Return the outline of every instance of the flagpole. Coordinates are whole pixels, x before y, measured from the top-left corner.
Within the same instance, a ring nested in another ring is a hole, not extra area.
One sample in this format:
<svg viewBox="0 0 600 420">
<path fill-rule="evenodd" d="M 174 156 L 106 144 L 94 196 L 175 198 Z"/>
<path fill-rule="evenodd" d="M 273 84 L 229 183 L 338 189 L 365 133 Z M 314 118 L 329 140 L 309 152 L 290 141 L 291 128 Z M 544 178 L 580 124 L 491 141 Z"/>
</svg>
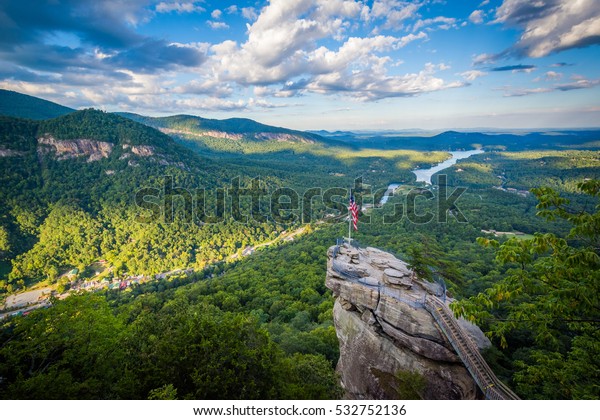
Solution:
<svg viewBox="0 0 600 420">
<path fill-rule="evenodd" d="M 348 212 L 349 228 L 348 243 L 350 247 L 351 245 L 351 237 L 352 217 L 352 211 L 350 205 L 348 205 Z M 349 190 L 350 194 L 348 202 L 350 203 L 352 195 L 351 188 Z"/>
</svg>

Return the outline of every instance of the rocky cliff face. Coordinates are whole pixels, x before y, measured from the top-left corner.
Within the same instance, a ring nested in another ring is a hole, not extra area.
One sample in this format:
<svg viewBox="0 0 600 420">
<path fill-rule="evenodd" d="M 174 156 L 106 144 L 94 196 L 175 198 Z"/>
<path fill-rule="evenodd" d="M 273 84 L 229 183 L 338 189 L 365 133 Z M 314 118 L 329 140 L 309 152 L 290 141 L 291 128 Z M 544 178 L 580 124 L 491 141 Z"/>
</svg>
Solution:
<svg viewBox="0 0 600 420">
<path fill-rule="evenodd" d="M 59 140 L 50 135 L 46 135 L 37 139 L 37 152 L 39 156 L 48 155 L 53 155 L 58 160 L 62 160 L 83 157 L 87 157 L 87 163 L 98 161 L 109 157 L 113 151 L 117 154 L 121 150 L 112 143 L 88 139 Z M 121 146 L 122 151 L 119 156 L 119 160 L 123 160 L 128 159 L 128 166 L 134 167 L 139 166 L 138 160 L 132 158 L 142 158 L 149 162 L 154 162 L 163 166 L 168 166 L 173 165 L 185 169 L 185 165 L 181 162 L 174 162 L 167 159 L 165 155 L 156 152 L 155 147 L 148 145 L 132 145 L 124 142 Z M 0 152 L 0 157 L 14 156 L 21 152 L 3 149 Z M 107 170 L 107 175 L 115 174 L 113 170 L 109 173 Z"/>
<path fill-rule="evenodd" d="M 166 134 L 187 135 L 195 136 L 199 135 L 216 138 L 236 141 L 240 141 L 246 139 L 251 139 L 259 141 L 272 140 L 280 142 L 299 143 L 313 144 L 316 142 L 308 137 L 296 134 L 292 134 L 276 132 L 242 133 L 236 133 L 214 130 L 209 130 L 193 131 L 177 129 L 164 128 L 160 128 L 160 131 Z"/>
<path fill-rule="evenodd" d="M 59 160 L 84 156 L 88 156 L 88 162 L 96 161 L 108 157 L 113 149 L 113 144 L 108 142 L 99 141 L 87 139 L 63 140 L 58 140 L 48 134 L 38 139 L 38 153 L 43 154 L 53 151 Z"/>
<path fill-rule="evenodd" d="M 335 294 L 334 320 L 340 345 L 340 359 L 337 367 L 348 397 L 356 399 L 402 399 L 411 398 L 438 399 L 474 399 L 482 397 L 476 384 L 432 316 L 422 305 L 427 294 L 440 294 L 440 286 L 418 280 L 404 263 L 392 255 L 373 248 L 359 249 L 342 246 L 330 248 L 326 284 Z M 477 327 L 462 322 L 474 341 L 481 347 L 489 346 L 489 342 Z"/>
</svg>

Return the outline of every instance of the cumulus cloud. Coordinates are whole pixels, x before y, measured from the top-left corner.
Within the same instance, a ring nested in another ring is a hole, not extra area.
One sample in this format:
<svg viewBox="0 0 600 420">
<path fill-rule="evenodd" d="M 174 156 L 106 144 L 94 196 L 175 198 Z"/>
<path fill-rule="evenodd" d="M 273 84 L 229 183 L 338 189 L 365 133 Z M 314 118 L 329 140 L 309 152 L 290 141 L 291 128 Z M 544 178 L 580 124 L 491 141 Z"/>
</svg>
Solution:
<svg viewBox="0 0 600 420">
<path fill-rule="evenodd" d="M 430 30 L 434 28 L 445 30 L 452 28 L 456 28 L 456 19 L 442 16 L 426 19 L 419 19 L 413 26 L 412 31 L 416 31 L 422 28 L 426 28 Z"/>
<path fill-rule="evenodd" d="M 450 67 L 445 64 L 425 64 L 420 69 L 403 71 L 403 62 L 398 52 L 410 44 L 428 40 L 428 31 L 456 26 L 457 19 L 434 15 L 425 19 L 418 13 L 429 1 L 376 0 L 372 2 L 357 0 L 272 0 L 260 9 L 235 5 L 213 10 L 205 24 L 216 30 L 229 28 L 225 14 L 239 14 L 247 20 L 246 38 L 239 41 L 227 40 L 216 44 L 198 43 L 183 44 L 144 35 L 137 27 L 163 13 L 186 14 L 205 12 L 206 2 L 183 0 L 104 0 L 63 0 L 56 2 L 22 1 L 3 4 L 0 16 L 2 35 L 0 39 L 0 79 L 5 84 L 36 95 L 47 88 L 46 97 L 69 91 L 68 98 L 55 98 L 71 106 L 109 106 L 127 109 L 138 105 L 141 109 L 166 110 L 195 109 L 240 110 L 278 107 L 282 99 L 314 93 L 342 95 L 361 101 L 375 101 L 384 98 L 410 96 L 468 85 L 476 72 L 453 81 L 439 75 Z M 240 89 L 254 89 L 254 99 L 238 100 L 235 94 Z M 369 33 L 368 28 L 381 29 Z"/>
<path fill-rule="evenodd" d="M 476 24 L 480 24 L 483 23 L 484 10 L 475 10 L 469 15 L 469 19 L 472 23 Z"/>
<path fill-rule="evenodd" d="M 404 22 L 409 19 L 417 16 L 419 9 L 425 5 L 425 2 L 416 2 L 410 3 L 405 1 L 391 0 L 375 0 L 370 9 L 368 7 L 362 10 L 361 15 L 364 21 L 378 20 L 383 20 L 383 28 L 399 30 L 404 28 Z"/>
<path fill-rule="evenodd" d="M 208 20 L 207 23 L 211 28 L 215 30 L 222 29 L 228 29 L 229 27 L 229 25 L 224 22 L 220 21 L 212 21 Z"/>
<path fill-rule="evenodd" d="M 161 2 L 156 5 L 155 9 L 157 13 L 168 13 L 175 12 L 180 14 L 185 13 L 189 13 L 202 12 L 206 10 L 198 4 L 201 2 L 193 1 L 187 2 Z"/>
<path fill-rule="evenodd" d="M 428 39 L 427 34 L 422 31 L 405 35 L 401 37 L 379 35 L 367 37 L 349 37 L 337 48 L 316 45 L 323 39 L 330 39 L 345 29 L 344 19 L 362 16 L 365 8 L 359 2 L 343 0 L 301 0 L 292 4 L 284 0 L 272 0 L 262 11 L 254 23 L 248 26 L 247 40 L 241 45 L 233 41 L 228 41 L 212 46 L 209 67 L 221 80 L 246 86 L 255 86 L 257 96 L 291 97 L 307 92 L 347 95 L 359 100 L 377 100 L 387 97 L 410 96 L 464 85 L 464 82 L 445 82 L 434 73 L 450 68 L 444 64 L 435 65 L 429 64 L 420 72 L 401 75 L 392 75 L 387 72 L 393 61 L 386 53 L 403 48 L 410 43 Z M 395 6 L 397 2 L 375 2 L 369 18 L 378 15 L 377 7 Z M 423 24 L 452 24 L 456 20 L 442 17 Z M 281 89 L 266 88 L 277 84 L 284 85 Z"/>
<path fill-rule="evenodd" d="M 234 90 L 230 84 L 222 83 L 217 80 L 205 79 L 207 80 L 194 80 L 182 85 L 175 87 L 172 92 L 180 94 L 187 94 L 200 95 L 215 96 L 223 98 L 231 96 Z"/>
<path fill-rule="evenodd" d="M 600 8 L 597 0 L 538 0 L 534 1 L 526 0 L 504 0 L 502 4 L 496 11 L 496 22 L 522 29 L 523 32 L 519 40 L 512 49 L 518 55 L 533 57 L 543 57 L 556 52 L 573 48 L 578 48 L 600 43 Z"/>
<path fill-rule="evenodd" d="M 242 16 L 246 19 L 250 21 L 254 21 L 258 18 L 258 14 L 255 8 L 251 7 L 245 7 L 241 9 L 242 11 Z"/>
<path fill-rule="evenodd" d="M 114 72 L 115 67 L 141 71 L 154 71 L 166 70 L 181 66 L 196 66 L 202 63 L 205 58 L 201 52 L 192 47 L 177 45 L 161 39 L 156 39 L 135 33 L 133 25 L 148 18 L 150 11 L 141 6 L 147 5 L 145 0 L 134 0 L 126 2 L 111 0 L 100 2 L 91 0 L 69 0 L 55 4 L 50 2 L 36 2 L 35 6 L 26 1 L 8 2 L 2 9 L 3 20 L 19 24 L 3 25 L 0 41 L 0 51 L 2 59 L 13 64 L 43 72 L 67 73 L 72 72 L 84 72 L 109 74 Z M 71 40 L 66 44 L 61 41 L 61 37 Z"/>
<path fill-rule="evenodd" d="M 347 77 L 347 75 L 340 72 L 332 72 L 315 77 L 306 87 L 311 91 L 322 93 L 339 93 L 347 95 L 361 101 L 370 101 L 393 97 L 407 97 L 447 89 L 464 86 L 463 82 L 455 82 L 447 83 L 442 79 L 435 76 L 435 72 L 439 70 L 439 66 L 428 63 L 423 70 L 418 73 L 411 73 L 400 76 L 389 76 L 385 70 L 385 60 L 381 60 L 367 71 L 363 70 L 354 71 L 352 77 Z"/>
</svg>

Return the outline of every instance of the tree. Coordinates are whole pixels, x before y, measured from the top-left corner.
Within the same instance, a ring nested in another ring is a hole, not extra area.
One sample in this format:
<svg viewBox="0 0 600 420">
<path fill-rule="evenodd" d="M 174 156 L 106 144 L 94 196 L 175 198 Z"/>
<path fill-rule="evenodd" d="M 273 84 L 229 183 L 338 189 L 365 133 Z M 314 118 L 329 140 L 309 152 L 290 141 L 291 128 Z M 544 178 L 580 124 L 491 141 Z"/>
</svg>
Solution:
<svg viewBox="0 0 600 420">
<path fill-rule="evenodd" d="M 479 238 L 479 243 L 496 249 L 496 261 L 511 266 L 504 278 L 483 293 L 453 305 L 455 313 L 478 323 L 489 325 L 489 335 L 499 339 L 501 346 L 507 347 L 511 338 L 518 334 L 528 334 L 533 340 L 529 348 L 521 349 L 515 363 L 517 370 L 514 376 L 518 391 L 525 397 L 552 398 L 597 398 L 600 393 L 600 331 L 600 220 L 600 180 L 589 180 L 579 184 L 577 188 L 595 202 L 595 213 L 570 207 L 570 201 L 549 188 L 532 189 L 538 200 L 538 215 L 549 220 L 564 219 L 572 224 L 571 232 L 563 238 L 554 234 L 536 234 L 533 239 L 523 240 L 512 238 L 501 245 L 495 240 Z"/>
<path fill-rule="evenodd" d="M 4 226 L 0 226 L 0 259 L 11 251 L 11 247 L 10 240 L 8 232 Z"/>
</svg>

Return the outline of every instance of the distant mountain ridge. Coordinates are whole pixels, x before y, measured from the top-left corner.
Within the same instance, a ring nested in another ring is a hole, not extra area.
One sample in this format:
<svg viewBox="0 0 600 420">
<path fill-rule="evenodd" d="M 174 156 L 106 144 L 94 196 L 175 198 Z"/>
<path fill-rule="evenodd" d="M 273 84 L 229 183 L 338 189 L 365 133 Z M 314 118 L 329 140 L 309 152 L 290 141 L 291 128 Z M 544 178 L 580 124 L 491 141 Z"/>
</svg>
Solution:
<svg viewBox="0 0 600 420">
<path fill-rule="evenodd" d="M 273 140 L 304 143 L 327 142 L 323 137 L 313 133 L 266 125 L 250 119 L 242 118 L 233 118 L 222 120 L 210 119 L 189 115 L 177 115 L 165 117 L 149 117 L 131 113 L 116 113 L 122 116 L 160 130 L 168 134 L 198 135 L 235 140 L 252 140 L 256 141 Z"/>
<path fill-rule="evenodd" d="M 60 105 L 56 103 L 32 96 L 8 90 L 0 89 L 0 115 L 35 120 L 44 120 L 59 117 L 74 112 L 74 109 Z"/>
<path fill-rule="evenodd" d="M 156 129 L 176 138 L 189 148 L 197 151 L 198 147 L 218 148 L 247 151 L 256 147 L 252 144 L 270 144 L 283 143 L 303 145 L 317 144 L 350 148 L 405 149 L 428 151 L 433 150 L 456 150 L 482 147 L 491 150 L 508 150 L 585 148 L 595 150 L 600 148 L 600 129 L 579 130 L 573 129 L 510 133 L 447 131 L 433 135 L 427 135 L 427 131 L 416 129 L 375 132 L 371 131 L 358 132 L 346 131 L 329 132 L 324 130 L 302 131 L 267 125 L 247 118 L 211 119 L 190 115 L 177 115 L 165 117 L 150 117 L 128 112 L 118 112 L 114 114 Z M 47 120 L 72 113 L 76 110 L 49 101 L 16 92 L 0 89 L 0 115 L 35 120 Z M 261 146 L 266 151 L 271 149 Z"/>
<path fill-rule="evenodd" d="M 533 150 L 550 149 L 555 150 L 577 148 L 583 148 L 595 150 L 600 148 L 600 130 L 563 130 L 550 132 L 535 132 L 520 134 L 446 131 L 432 136 L 410 135 L 387 135 L 383 133 L 369 135 L 347 132 L 332 137 L 349 145 L 393 150 L 394 149 L 406 149 L 427 151 L 436 150 L 455 150 L 479 148 L 484 148 L 488 150 Z"/>
</svg>

